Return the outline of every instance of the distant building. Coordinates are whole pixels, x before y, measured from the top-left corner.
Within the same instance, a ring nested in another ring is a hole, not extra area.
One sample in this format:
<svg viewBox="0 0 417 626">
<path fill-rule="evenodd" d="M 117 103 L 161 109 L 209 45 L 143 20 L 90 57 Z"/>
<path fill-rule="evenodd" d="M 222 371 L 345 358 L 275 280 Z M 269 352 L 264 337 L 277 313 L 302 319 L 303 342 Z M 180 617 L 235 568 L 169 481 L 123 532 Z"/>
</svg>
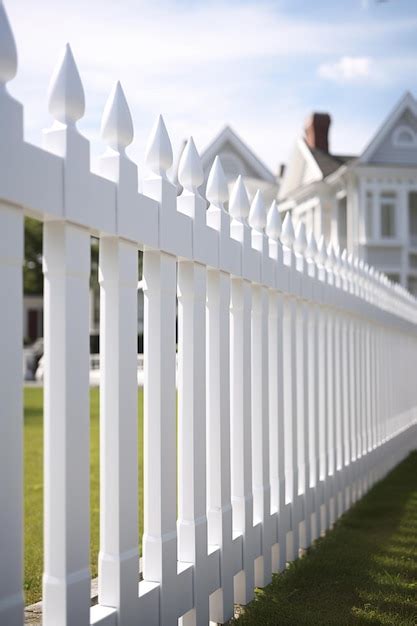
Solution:
<svg viewBox="0 0 417 626">
<path fill-rule="evenodd" d="M 417 295 L 417 102 L 411 94 L 406 93 L 382 125 L 363 153 L 356 157 L 331 153 L 329 149 L 328 133 L 331 120 L 327 113 L 314 113 L 307 121 L 304 137 L 298 140 L 286 169 L 278 194 L 281 212 L 291 210 L 295 223 L 304 221 L 308 229 L 313 229 L 316 237 L 323 233 L 326 239 L 356 254 Z"/>
</svg>

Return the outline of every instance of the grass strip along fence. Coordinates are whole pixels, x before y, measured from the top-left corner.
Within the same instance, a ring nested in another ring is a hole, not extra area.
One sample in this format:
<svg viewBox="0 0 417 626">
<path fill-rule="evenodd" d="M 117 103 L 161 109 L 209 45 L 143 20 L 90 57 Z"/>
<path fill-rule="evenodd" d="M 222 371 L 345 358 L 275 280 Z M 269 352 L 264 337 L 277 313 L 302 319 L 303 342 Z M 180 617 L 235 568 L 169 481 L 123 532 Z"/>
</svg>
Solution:
<svg viewBox="0 0 417 626">
<path fill-rule="evenodd" d="M 377 485 L 347 513 L 341 517 L 326 537 L 319 539 L 308 551 L 305 557 L 293 562 L 283 574 L 275 575 L 271 584 L 262 590 L 258 590 L 254 601 L 245 608 L 243 615 L 230 623 L 240 626 L 304 626 L 339 626 L 358 625 L 415 626 L 417 622 L 417 452 L 414 452 Z"/>
</svg>

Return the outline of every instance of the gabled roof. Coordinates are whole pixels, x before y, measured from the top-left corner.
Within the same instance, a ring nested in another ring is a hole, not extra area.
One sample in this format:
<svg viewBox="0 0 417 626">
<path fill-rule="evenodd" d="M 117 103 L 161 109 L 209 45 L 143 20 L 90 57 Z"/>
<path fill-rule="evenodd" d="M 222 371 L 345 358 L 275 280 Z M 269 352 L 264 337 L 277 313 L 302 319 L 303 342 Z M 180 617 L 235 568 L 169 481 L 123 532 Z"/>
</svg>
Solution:
<svg viewBox="0 0 417 626">
<path fill-rule="evenodd" d="M 231 145 L 240 158 L 249 165 L 249 166 L 259 178 L 272 183 L 276 183 L 276 178 L 272 172 L 267 167 L 235 132 L 230 126 L 226 126 L 205 149 L 201 154 L 202 165 L 205 170 L 210 166 L 216 155 L 220 153 L 223 147 L 227 144 Z"/>
<path fill-rule="evenodd" d="M 380 127 L 378 131 L 363 153 L 358 159 L 360 163 L 365 163 L 369 162 L 372 156 L 387 136 L 393 129 L 400 118 L 407 109 L 410 109 L 415 116 L 417 116 L 417 102 L 410 92 L 406 92 Z"/>
<path fill-rule="evenodd" d="M 346 155 L 334 155 L 330 154 L 318 149 L 309 148 L 324 177 L 326 177 L 331 174 L 335 172 L 340 166 L 345 164 L 355 158 L 354 156 Z"/>
<path fill-rule="evenodd" d="M 287 198 L 293 192 L 303 186 L 323 179 L 323 174 L 304 139 L 298 139 L 296 143 L 284 173 L 279 192 L 279 199 Z"/>
<path fill-rule="evenodd" d="M 313 183 L 320 181 L 333 173 L 346 163 L 356 157 L 344 155 L 334 155 L 319 149 L 310 147 L 307 143 L 304 138 L 300 138 L 297 142 L 294 150 L 286 169 L 280 190 L 279 197 L 283 199 L 288 197 L 295 191 Z"/>
</svg>

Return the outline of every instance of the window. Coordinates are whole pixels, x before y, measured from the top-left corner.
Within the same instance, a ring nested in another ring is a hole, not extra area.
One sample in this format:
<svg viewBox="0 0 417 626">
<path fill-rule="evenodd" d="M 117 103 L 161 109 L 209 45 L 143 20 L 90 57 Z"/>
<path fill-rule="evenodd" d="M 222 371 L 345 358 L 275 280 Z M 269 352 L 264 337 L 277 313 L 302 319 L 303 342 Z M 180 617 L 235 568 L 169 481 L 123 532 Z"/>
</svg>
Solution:
<svg viewBox="0 0 417 626">
<path fill-rule="evenodd" d="M 413 295 L 417 295 L 417 277 L 413 276 L 409 276 L 408 279 L 408 288 L 409 292 Z"/>
<path fill-rule="evenodd" d="M 409 192 L 408 198 L 409 218 L 409 229 L 410 245 L 417 247 L 417 191 L 412 191 L 414 192 Z"/>
<path fill-rule="evenodd" d="M 347 239 L 347 196 L 342 197 L 338 198 L 337 214 L 337 225 L 338 241 L 341 248 L 346 247 Z"/>
<path fill-rule="evenodd" d="M 394 146 L 399 147 L 417 147 L 417 134 L 413 130 L 413 129 L 407 126 L 400 126 L 393 131 L 392 139 Z"/>
<path fill-rule="evenodd" d="M 380 232 L 381 238 L 394 238 L 396 235 L 396 196 L 395 192 L 384 192 L 381 194 L 380 207 Z"/>
<path fill-rule="evenodd" d="M 367 191 L 366 194 L 365 218 L 365 235 L 368 240 L 373 238 L 373 209 L 374 203 L 373 194 L 371 191 Z"/>
</svg>

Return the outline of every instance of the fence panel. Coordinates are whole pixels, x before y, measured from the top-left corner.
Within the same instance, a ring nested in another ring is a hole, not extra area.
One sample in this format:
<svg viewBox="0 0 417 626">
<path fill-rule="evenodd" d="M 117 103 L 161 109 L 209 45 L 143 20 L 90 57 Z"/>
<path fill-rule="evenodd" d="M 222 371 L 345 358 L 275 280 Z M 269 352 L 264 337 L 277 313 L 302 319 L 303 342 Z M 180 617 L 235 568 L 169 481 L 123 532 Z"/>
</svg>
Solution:
<svg viewBox="0 0 417 626">
<path fill-rule="evenodd" d="M 44 221 L 45 343 L 45 475 L 43 623 L 48 626 L 158 626 L 222 624 L 232 618 L 235 603 L 246 604 L 254 597 L 254 587 L 268 585 L 273 575 L 330 528 L 336 519 L 411 450 L 416 444 L 417 392 L 413 379 L 417 364 L 417 300 L 361 261 L 306 233 L 303 224 L 295 231 L 290 213 L 281 224 L 275 201 L 268 211 L 258 190 L 251 205 L 241 176 L 230 194 L 219 157 L 213 162 L 204 199 L 199 191 L 205 176 L 192 138 L 184 150 L 179 168 L 180 196 L 166 174 L 172 164 L 172 147 L 163 119 L 159 116 L 147 146 L 146 163 L 151 172 L 138 193 L 138 169 L 125 153 L 135 131 L 121 84 L 116 84 L 105 107 L 101 131 L 108 148 L 99 161 L 99 174 L 90 171 L 90 145 L 75 126 L 84 114 L 84 91 L 71 50 L 67 45 L 50 85 L 49 109 L 55 121 L 44 137 L 44 148 L 37 148 L 23 141 L 23 110 L 4 87 L 17 73 L 16 48 L 4 8 L 0 2 L 0 133 L 0 287 L 7 296 L 0 310 L 1 367 L 0 514 L 0 626 L 23 625 L 22 561 L 23 435 L 22 394 L 23 214 Z M 100 429 L 100 539 L 98 604 L 90 608 L 89 531 L 89 291 L 91 234 L 100 239 L 101 333 Z M 139 250 L 143 251 L 144 333 L 144 524 L 142 569 L 139 573 L 138 524 L 137 288 Z"/>
</svg>

